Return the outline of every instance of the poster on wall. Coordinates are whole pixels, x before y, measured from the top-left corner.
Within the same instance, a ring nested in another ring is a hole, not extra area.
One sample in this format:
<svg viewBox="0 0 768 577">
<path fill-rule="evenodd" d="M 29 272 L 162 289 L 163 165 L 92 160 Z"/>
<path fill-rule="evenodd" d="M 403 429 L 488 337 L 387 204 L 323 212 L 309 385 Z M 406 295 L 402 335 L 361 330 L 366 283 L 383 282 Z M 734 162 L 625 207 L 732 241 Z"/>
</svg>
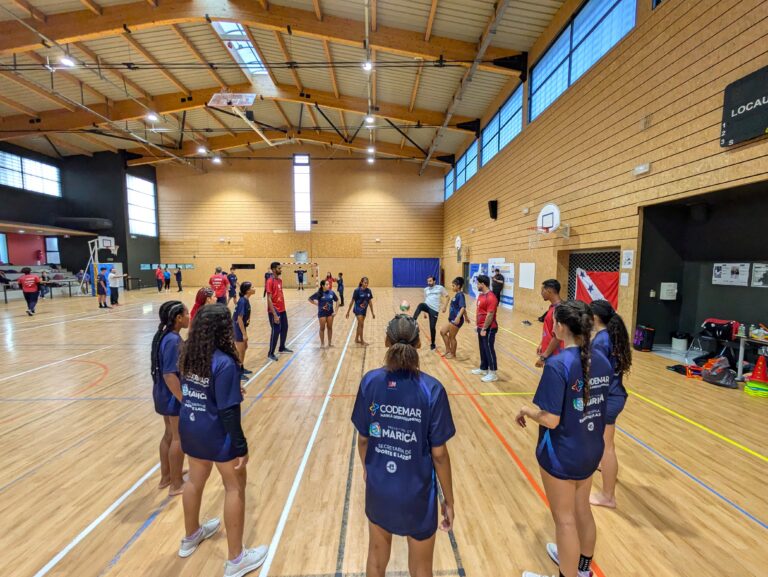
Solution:
<svg viewBox="0 0 768 577">
<path fill-rule="evenodd" d="M 496 265 L 500 272 L 504 277 L 504 285 L 501 296 L 501 307 L 508 309 L 514 309 L 514 296 L 515 274 L 514 263 L 504 263 Z"/>
<path fill-rule="evenodd" d="M 520 263 L 519 268 L 519 287 L 527 289 L 535 289 L 535 263 Z"/>
<path fill-rule="evenodd" d="M 713 266 L 712 285 L 739 286 L 748 286 L 750 266 L 750 263 L 715 263 Z"/>
<path fill-rule="evenodd" d="M 768 288 L 768 263 L 753 263 L 752 268 L 752 281 L 751 286 L 761 288 Z"/>
<path fill-rule="evenodd" d="M 618 308 L 618 302 L 619 272 L 591 271 L 587 271 L 578 267 L 576 270 L 577 283 L 576 292 L 576 298 L 584 302 L 589 303 L 598 300 L 606 300 L 611 303 L 615 310 Z"/>
<path fill-rule="evenodd" d="M 469 282 L 468 291 L 470 296 L 476 299 L 478 294 L 477 285 L 477 277 L 483 274 L 487 274 L 488 269 L 488 265 L 484 263 L 471 263 L 469 266 Z"/>
</svg>

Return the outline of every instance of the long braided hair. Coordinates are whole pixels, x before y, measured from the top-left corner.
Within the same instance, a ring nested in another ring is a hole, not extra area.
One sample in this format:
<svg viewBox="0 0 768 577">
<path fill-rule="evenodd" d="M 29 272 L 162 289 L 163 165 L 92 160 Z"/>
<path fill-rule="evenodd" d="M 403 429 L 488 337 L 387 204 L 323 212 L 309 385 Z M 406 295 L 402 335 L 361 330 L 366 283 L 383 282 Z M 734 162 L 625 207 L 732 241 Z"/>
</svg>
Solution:
<svg viewBox="0 0 768 577">
<path fill-rule="evenodd" d="M 190 318 L 193 320 L 201 307 L 205 306 L 207 299 L 214 295 L 214 291 L 209 287 L 202 287 L 197 291 L 196 295 L 195 302 L 190 313 Z"/>
<path fill-rule="evenodd" d="M 398 314 L 388 324 L 386 330 L 386 343 L 388 347 L 385 359 L 386 368 L 390 371 L 407 371 L 413 373 L 418 373 L 420 369 L 419 356 L 417 349 L 420 343 L 420 339 L 418 323 L 410 315 Z"/>
<path fill-rule="evenodd" d="M 583 386 L 584 402 L 588 401 L 590 393 L 589 376 L 591 357 L 591 334 L 593 323 L 593 313 L 588 304 L 578 300 L 568 300 L 562 302 L 555 308 L 554 317 L 556 321 L 566 326 L 576 338 L 579 346 L 583 377 Z"/>
<path fill-rule="evenodd" d="M 239 365 L 239 357 L 234 345 L 234 338 L 232 317 L 227 306 L 223 304 L 217 303 L 201 307 L 191 326 L 187 341 L 182 346 L 179 361 L 179 370 L 182 375 L 194 374 L 202 378 L 210 377 L 213 354 L 217 349 L 230 356 Z"/>
<path fill-rule="evenodd" d="M 613 308 L 610 302 L 603 300 L 592 301 L 590 306 L 594 315 L 598 317 L 606 327 L 611 345 L 611 353 L 616 361 L 616 372 L 619 374 L 627 374 L 631 368 L 632 360 L 632 349 L 629 338 L 629 334 L 623 319 Z"/>
<path fill-rule="evenodd" d="M 154 380 L 161 373 L 160 360 L 160 356 L 159 352 L 162 341 L 165 336 L 174 330 L 176 321 L 179 315 L 183 314 L 185 310 L 185 305 L 180 301 L 174 300 L 163 303 L 159 309 L 159 314 L 160 322 L 152 341 L 151 350 L 151 374 Z"/>
</svg>

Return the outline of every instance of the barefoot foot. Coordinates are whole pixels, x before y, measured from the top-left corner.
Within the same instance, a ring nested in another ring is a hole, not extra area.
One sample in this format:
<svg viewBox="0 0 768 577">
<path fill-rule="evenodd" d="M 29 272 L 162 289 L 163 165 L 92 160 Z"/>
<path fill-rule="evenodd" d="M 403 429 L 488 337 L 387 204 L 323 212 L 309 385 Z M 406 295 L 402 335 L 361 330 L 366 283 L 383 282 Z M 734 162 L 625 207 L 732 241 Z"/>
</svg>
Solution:
<svg viewBox="0 0 768 577">
<path fill-rule="evenodd" d="M 590 497 L 590 504 L 596 506 L 600 506 L 608 508 L 615 509 L 616 507 L 616 502 L 615 498 L 609 498 L 601 493 L 593 493 Z"/>
<path fill-rule="evenodd" d="M 177 488 L 171 487 L 168 494 L 170 498 L 171 497 L 181 495 L 183 492 L 184 483 L 178 487 Z"/>
</svg>

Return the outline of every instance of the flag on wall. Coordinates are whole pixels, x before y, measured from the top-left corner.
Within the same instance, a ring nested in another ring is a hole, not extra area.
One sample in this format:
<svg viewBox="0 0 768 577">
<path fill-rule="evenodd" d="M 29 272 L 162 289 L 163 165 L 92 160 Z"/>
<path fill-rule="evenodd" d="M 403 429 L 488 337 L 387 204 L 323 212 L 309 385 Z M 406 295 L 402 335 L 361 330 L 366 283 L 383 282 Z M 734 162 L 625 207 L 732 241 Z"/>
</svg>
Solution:
<svg viewBox="0 0 768 577">
<path fill-rule="evenodd" d="M 618 304 L 619 272 L 607 272 L 585 271 L 584 269 L 578 268 L 576 272 L 577 281 L 576 298 L 590 304 L 593 300 L 607 300 L 616 309 Z"/>
</svg>

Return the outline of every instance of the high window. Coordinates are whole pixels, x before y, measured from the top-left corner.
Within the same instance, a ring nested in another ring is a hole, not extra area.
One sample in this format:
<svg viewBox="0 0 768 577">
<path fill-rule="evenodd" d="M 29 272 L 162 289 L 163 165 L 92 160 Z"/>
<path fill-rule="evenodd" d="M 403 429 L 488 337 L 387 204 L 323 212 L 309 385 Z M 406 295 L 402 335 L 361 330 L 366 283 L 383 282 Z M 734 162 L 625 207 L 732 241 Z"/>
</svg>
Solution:
<svg viewBox="0 0 768 577">
<path fill-rule="evenodd" d="M 470 178 L 476 174 L 478 167 L 477 163 L 478 147 L 478 142 L 476 139 L 459 159 L 456 164 L 455 171 L 455 190 L 457 190 L 467 182 Z"/>
<path fill-rule="evenodd" d="M 8 186 L 58 197 L 61 195 L 60 171 L 56 166 L 43 163 L 13 154 L 0 151 L 0 185 Z"/>
<path fill-rule="evenodd" d="M 126 177 L 129 226 L 130 234 L 154 237 L 158 236 L 157 225 L 155 184 L 150 181 L 130 175 Z"/>
<path fill-rule="evenodd" d="M 446 200 L 451 197 L 454 191 L 454 169 L 452 168 L 444 177 L 444 199 Z"/>
<path fill-rule="evenodd" d="M 294 204 L 295 226 L 296 231 L 311 231 L 311 186 L 310 157 L 306 154 L 295 154 L 293 158 L 294 186 Z"/>
<path fill-rule="evenodd" d="M 245 29 L 240 24 L 229 22 L 214 22 L 213 26 L 229 51 L 238 63 L 252 75 L 256 75 L 267 74 L 267 70 L 260 58 Z"/>
<path fill-rule="evenodd" d="M 530 120 L 532 121 L 561 95 L 570 86 L 615 45 L 634 27 L 636 18 L 636 0 L 588 0 L 561 33 L 532 69 L 530 85 Z"/>
<path fill-rule="evenodd" d="M 522 117 L 523 85 L 521 84 L 492 118 L 482 132 L 481 139 L 482 145 L 481 162 L 483 166 L 522 131 Z"/>
</svg>

